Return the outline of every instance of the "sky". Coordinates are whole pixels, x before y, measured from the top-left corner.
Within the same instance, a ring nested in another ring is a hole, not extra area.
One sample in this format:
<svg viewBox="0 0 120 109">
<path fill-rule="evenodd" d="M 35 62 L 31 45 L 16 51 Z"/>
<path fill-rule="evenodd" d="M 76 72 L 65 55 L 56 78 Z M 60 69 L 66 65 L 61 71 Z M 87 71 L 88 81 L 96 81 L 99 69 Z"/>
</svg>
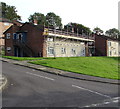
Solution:
<svg viewBox="0 0 120 109">
<path fill-rule="evenodd" d="M 54 12 L 54 13 L 62 18 L 62 24 L 65 25 L 69 23 L 70 22 L 82 24 L 85 26 L 89 27 L 92 31 L 95 27 L 97 27 L 101 28 L 104 32 L 112 28 L 117 28 L 118 30 L 118 3 L 120 0 L 0 0 L 0 2 L 4 2 L 8 5 L 15 6 L 17 11 L 18 15 L 20 15 L 22 19 L 22 22 L 27 22 L 30 15 L 34 14 L 36 12 L 42 13 L 45 15 L 49 12 Z"/>
</svg>

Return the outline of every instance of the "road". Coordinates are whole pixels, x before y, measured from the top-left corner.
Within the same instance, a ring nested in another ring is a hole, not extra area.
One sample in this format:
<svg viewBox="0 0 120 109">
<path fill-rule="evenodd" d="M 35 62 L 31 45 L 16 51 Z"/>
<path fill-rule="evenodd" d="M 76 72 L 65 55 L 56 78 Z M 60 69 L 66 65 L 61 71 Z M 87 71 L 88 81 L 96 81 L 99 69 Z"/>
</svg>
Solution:
<svg viewBox="0 0 120 109">
<path fill-rule="evenodd" d="M 5 107 L 118 107 L 118 85 L 101 83 L 97 82 L 93 82 L 80 80 L 68 78 L 39 71 L 29 68 L 12 64 L 10 63 L 3 62 L 2 65 L 3 69 L 3 73 L 8 79 L 8 84 L 2 93 L 2 106 Z"/>
</svg>

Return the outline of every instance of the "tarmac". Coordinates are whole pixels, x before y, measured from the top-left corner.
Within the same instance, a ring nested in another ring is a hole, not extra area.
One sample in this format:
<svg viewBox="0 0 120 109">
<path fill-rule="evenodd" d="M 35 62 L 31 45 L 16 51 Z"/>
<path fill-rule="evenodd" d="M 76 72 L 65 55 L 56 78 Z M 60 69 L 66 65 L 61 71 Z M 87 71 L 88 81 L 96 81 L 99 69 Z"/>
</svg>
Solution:
<svg viewBox="0 0 120 109">
<path fill-rule="evenodd" d="M 41 71 L 46 72 L 44 73 L 49 73 L 54 74 L 60 76 L 71 78 L 76 79 L 88 81 L 97 82 L 109 84 L 113 84 L 120 85 L 120 80 L 117 80 L 104 78 L 91 76 L 80 74 L 75 73 L 61 70 L 53 68 L 43 66 L 39 65 L 35 65 L 35 64 L 28 63 L 28 61 L 18 61 L 4 58 L 0 58 L 0 61 L 5 62 L 11 63 L 17 65 L 26 67 Z M 6 77 L 2 76 L 1 77 L 0 81 L 2 80 L 4 82 L 0 82 L 0 90 L 1 89 L 4 87 L 7 82 L 7 81 Z"/>
</svg>

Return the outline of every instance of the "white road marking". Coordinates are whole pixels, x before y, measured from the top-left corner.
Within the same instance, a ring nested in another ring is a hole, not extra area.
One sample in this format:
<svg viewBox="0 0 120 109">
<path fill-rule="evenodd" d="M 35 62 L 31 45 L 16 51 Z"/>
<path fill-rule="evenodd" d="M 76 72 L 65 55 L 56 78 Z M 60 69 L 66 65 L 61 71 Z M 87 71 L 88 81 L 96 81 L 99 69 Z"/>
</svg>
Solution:
<svg viewBox="0 0 120 109">
<path fill-rule="evenodd" d="M 28 74 L 33 75 L 38 77 L 43 78 L 54 81 L 54 79 L 52 78 L 47 77 L 36 74 L 31 73 L 29 72 L 25 72 Z"/>
<path fill-rule="evenodd" d="M 32 71 L 35 71 L 33 68 Z"/>
<path fill-rule="evenodd" d="M 111 97 L 100 93 L 95 91 L 90 90 L 85 88 L 74 85 L 71 86 L 74 87 L 84 90 L 97 94 L 111 99 Z"/>
<path fill-rule="evenodd" d="M 102 103 L 93 104 L 84 106 L 82 107 L 94 107 L 98 106 L 107 105 L 111 103 L 119 103 L 119 101 L 120 97 L 116 97 L 114 98 L 108 99 L 107 101 L 103 101 Z"/>
</svg>

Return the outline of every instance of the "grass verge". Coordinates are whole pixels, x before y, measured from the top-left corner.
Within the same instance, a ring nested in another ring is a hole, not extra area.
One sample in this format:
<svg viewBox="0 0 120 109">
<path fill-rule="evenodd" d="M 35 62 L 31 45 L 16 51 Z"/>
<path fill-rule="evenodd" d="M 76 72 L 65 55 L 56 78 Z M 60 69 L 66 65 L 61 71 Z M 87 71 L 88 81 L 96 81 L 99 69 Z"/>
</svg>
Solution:
<svg viewBox="0 0 120 109">
<path fill-rule="evenodd" d="M 119 79 L 118 72 L 118 57 L 74 57 L 68 58 L 70 57 L 66 57 L 62 58 L 50 59 L 34 61 L 29 62 L 33 64 L 41 65 L 49 67 L 56 68 L 61 70 L 73 72 L 82 74 L 89 75 L 93 76 L 106 78 L 113 79 Z"/>
</svg>

